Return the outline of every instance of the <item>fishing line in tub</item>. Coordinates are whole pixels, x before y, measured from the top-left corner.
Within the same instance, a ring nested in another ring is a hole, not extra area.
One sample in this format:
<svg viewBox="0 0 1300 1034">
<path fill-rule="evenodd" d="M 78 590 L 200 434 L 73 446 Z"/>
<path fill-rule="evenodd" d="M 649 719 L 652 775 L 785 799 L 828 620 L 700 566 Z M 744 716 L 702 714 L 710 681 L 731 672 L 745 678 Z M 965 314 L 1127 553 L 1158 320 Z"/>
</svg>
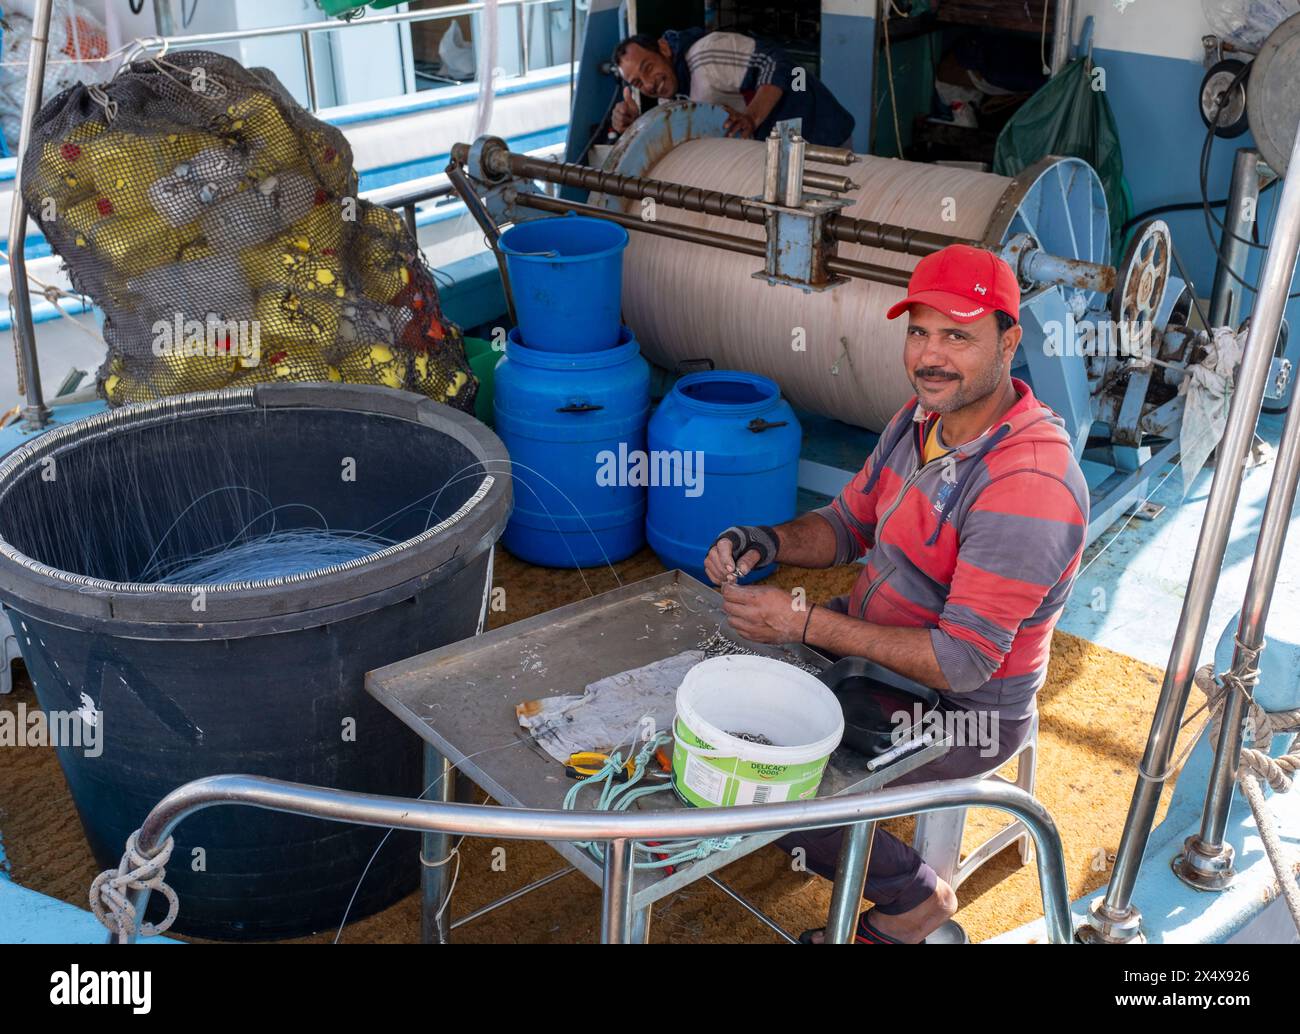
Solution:
<svg viewBox="0 0 1300 1034">
<path fill-rule="evenodd" d="M 15 493 L 6 498 L 8 538 L 22 541 L 25 553 L 60 559 L 58 565 L 87 575 L 148 585 L 227 585 L 313 574 L 372 556 L 434 527 L 462 502 L 457 486 L 480 482 L 485 475 L 507 476 L 537 497 L 534 485 L 517 477 L 508 462 L 480 461 L 453 471 L 435 487 L 373 521 L 354 520 L 362 511 L 349 506 L 327 512 L 307 501 L 275 502 L 265 455 L 260 448 L 235 449 L 198 445 L 180 431 L 159 427 L 159 453 L 196 457 L 195 462 L 152 464 L 131 462 L 118 453 L 100 453 L 94 514 L 83 512 L 90 499 L 56 509 L 41 505 L 37 494 Z M 341 476 L 332 470 L 311 475 L 317 481 L 296 495 L 299 500 L 317 496 L 320 478 Z M 65 479 L 78 472 L 55 466 Z M 537 505 L 555 520 L 540 496 Z M 604 563 L 622 584 L 607 557 Z"/>
<path fill-rule="evenodd" d="M 324 522 L 324 515 L 305 504 L 285 504 L 259 512 L 228 541 L 187 556 L 175 557 L 161 564 L 153 556 L 137 581 L 190 585 L 225 584 L 306 574 L 370 556 L 402 540 L 372 532 L 375 527 L 385 527 L 429 501 L 423 530 L 427 530 L 443 516 L 436 509 L 442 493 L 460 482 L 483 477 L 482 464 L 476 464 L 473 472 L 455 474 L 444 485 L 383 518 L 367 529 L 355 530 L 330 528 L 326 522 L 322 527 L 276 529 L 277 513 L 307 510 Z M 231 486 L 216 491 L 251 492 L 246 486 Z M 254 534 L 252 528 L 269 521 L 272 529 Z"/>
</svg>

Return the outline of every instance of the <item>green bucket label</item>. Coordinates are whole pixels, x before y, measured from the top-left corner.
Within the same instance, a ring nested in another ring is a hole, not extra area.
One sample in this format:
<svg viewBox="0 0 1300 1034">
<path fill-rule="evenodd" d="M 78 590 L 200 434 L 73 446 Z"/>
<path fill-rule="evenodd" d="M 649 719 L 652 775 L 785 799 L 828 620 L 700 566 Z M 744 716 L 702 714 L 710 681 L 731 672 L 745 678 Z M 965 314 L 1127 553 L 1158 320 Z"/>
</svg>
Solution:
<svg viewBox="0 0 1300 1034">
<path fill-rule="evenodd" d="M 708 752 L 715 749 L 678 721 L 675 725 L 676 743 L 674 747 L 673 766 L 674 784 L 683 798 L 696 806 L 726 806 L 771 803 L 808 799 L 816 795 L 828 758 L 797 765 L 777 765 L 749 762 L 736 757 L 701 757 L 687 750 L 683 744 Z"/>
<path fill-rule="evenodd" d="M 682 780 L 686 788 L 699 797 L 710 803 L 717 805 L 721 804 L 725 793 L 727 780 L 723 772 L 693 755 L 687 755 L 684 774 Z"/>
</svg>

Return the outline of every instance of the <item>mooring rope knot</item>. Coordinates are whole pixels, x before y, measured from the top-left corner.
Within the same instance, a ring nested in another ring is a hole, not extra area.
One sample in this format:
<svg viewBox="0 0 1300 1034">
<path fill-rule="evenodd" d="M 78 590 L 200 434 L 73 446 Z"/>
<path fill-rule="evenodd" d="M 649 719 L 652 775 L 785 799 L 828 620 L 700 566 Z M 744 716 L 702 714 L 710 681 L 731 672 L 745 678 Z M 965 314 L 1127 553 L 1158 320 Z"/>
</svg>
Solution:
<svg viewBox="0 0 1300 1034">
<path fill-rule="evenodd" d="M 1209 731 L 1216 745 L 1221 728 L 1223 710 L 1232 692 L 1243 693 L 1248 704 L 1238 778 L 1253 776 L 1265 781 L 1276 792 L 1288 792 L 1292 785 L 1292 774 L 1300 769 L 1300 743 L 1293 744 L 1291 752 L 1275 758 L 1268 754 L 1273 735 L 1300 732 L 1300 708 L 1273 712 L 1267 711 L 1256 702 L 1253 696 L 1253 688 L 1259 681 L 1258 657 L 1260 650 L 1253 652 L 1250 667 L 1239 676 L 1228 673 L 1217 676 L 1212 664 L 1205 665 L 1195 673 L 1194 682 L 1206 695 L 1212 714 Z"/>
<path fill-rule="evenodd" d="M 1194 677 L 1195 683 L 1206 695 L 1213 714 L 1208 728 L 1217 748 L 1224 708 L 1232 692 L 1244 693 L 1248 705 L 1239 764 L 1235 777 L 1250 807 L 1267 858 L 1274 871 L 1278 887 L 1296 926 L 1300 931 L 1300 891 L 1297 887 L 1292 864 L 1279 837 L 1275 818 L 1269 810 L 1260 783 L 1264 782 L 1278 794 L 1292 790 L 1295 772 L 1300 771 L 1300 737 L 1293 741 L 1289 752 L 1273 758 L 1268 752 L 1273 735 L 1300 731 L 1300 708 L 1274 712 L 1265 711 L 1254 699 L 1252 690 L 1259 680 L 1258 660 L 1261 649 L 1248 652 L 1249 668 L 1239 676 L 1229 673 L 1217 678 L 1212 664 L 1199 668 Z"/>
<path fill-rule="evenodd" d="M 168 930 L 178 915 L 179 900 L 175 891 L 165 883 L 166 867 L 174 848 L 174 840 L 169 836 L 154 857 L 146 857 L 138 847 L 139 829 L 131 834 L 118 867 L 101 872 L 92 883 L 89 894 L 91 910 L 99 921 L 122 943 L 127 943 L 136 932 L 145 937 L 155 936 Z M 168 912 L 161 922 L 154 924 L 140 921 L 128 892 L 144 890 L 161 893 L 168 902 Z"/>
</svg>

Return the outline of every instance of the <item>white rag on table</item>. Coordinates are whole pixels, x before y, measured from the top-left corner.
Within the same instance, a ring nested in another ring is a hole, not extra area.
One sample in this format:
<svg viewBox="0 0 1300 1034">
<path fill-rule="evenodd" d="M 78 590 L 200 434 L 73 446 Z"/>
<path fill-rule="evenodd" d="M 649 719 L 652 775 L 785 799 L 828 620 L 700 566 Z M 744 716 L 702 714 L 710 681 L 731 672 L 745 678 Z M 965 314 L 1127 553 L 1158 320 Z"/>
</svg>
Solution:
<svg viewBox="0 0 1300 1034">
<path fill-rule="evenodd" d="M 549 697 L 520 704 L 516 709 L 519 722 L 552 757 L 564 764 L 573 753 L 588 751 L 611 752 L 617 749 L 625 755 L 633 743 L 650 739 L 655 733 L 670 730 L 676 714 L 676 692 L 687 672 L 704 658 L 704 652 L 698 649 L 688 651 L 600 679 L 586 686 L 583 693 Z"/>
</svg>

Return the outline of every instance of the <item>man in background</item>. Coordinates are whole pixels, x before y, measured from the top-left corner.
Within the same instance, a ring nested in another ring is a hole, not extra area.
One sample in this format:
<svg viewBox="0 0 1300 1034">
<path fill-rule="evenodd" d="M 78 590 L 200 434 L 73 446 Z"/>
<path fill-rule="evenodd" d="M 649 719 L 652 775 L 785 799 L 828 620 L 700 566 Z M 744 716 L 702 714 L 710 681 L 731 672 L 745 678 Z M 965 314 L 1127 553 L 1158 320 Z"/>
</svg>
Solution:
<svg viewBox="0 0 1300 1034">
<path fill-rule="evenodd" d="M 806 69 L 795 67 L 784 50 L 770 42 L 741 33 L 694 28 L 668 31 L 658 38 L 640 33 L 624 40 L 616 47 L 611 60 L 626 84 L 622 99 L 612 111 L 612 128 L 621 134 L 642 114 L 633 90 L 662 102 L 679 97 L 722 106 L 731 113 L 726 125 L 728 135 L 764 140 L 778 121 L 801 117 L 803 139 L 824 146 L 849 146 L 854 119 L 819 79 Z"/>
</svg>

